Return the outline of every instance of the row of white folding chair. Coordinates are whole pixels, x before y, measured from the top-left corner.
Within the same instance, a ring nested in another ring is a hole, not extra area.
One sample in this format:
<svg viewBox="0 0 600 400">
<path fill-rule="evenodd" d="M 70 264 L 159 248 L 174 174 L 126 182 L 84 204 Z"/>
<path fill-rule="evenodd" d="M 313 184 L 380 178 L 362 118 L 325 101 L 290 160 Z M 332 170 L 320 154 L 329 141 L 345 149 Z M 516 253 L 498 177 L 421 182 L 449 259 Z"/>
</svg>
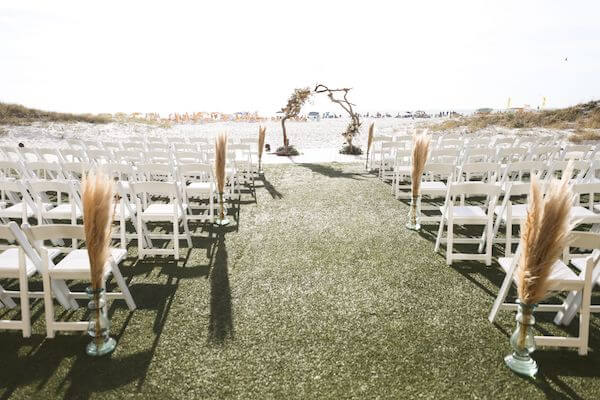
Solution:
<svg viewBox="0 0 600 400">
<path fill-rule="evenodd" d="M 572 259 L 571 264 L 575 270 L 568 267 L 569 260 L 558 260 L 552 267 L 549 278 L 547 291 L 552 292 L 570 292 L 562 304 L 539 304 L 535 312 L 558 312 L 555 318 L 555 323 L 568 324 L 578 311 L 580 315 L 578 337 L 535 336 L 535 341 L 537 346 L 572 347 L 577 348 L 580 355 L 585 355 L 588 351 L 589 328 L 590 312 L 600 312 L 600 305 L 591 305 L 591 294 L 593 286 L 600 283 L 600 234 L 588 232 L 572 232 L 569 246 L 583 249 L 594 250 L 591 254 Z M 493 323 L 499 311 L 504 309 L 517 310 L 517 304 L 505 302 L 512 283 L 517 283 L 517 269 L 522 249 L 519 247 L 513 257 L 503 257 L 499 259 L 499 264 L 506 275 L 487 319 Z"/>
</svg>

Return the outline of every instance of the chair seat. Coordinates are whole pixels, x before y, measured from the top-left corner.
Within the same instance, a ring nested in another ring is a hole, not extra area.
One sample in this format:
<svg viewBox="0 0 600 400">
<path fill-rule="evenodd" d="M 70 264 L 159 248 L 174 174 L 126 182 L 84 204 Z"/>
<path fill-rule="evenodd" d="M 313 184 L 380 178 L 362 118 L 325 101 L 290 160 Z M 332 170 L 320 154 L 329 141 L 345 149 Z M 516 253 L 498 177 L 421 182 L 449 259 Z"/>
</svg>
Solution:
<svg viewBox="0 0 600 400">
<path fill-rule="evenodd" d="M 579 206 L 573 206 L 571 210 L 571 218 L 582 223 L 600 223 L 600 214 L 597 214 L 585 207 Z"/>
<path fill-rule="evenodd" d="M 553 265 L 548 280 L 548 290 L 572 290 L 583 286 L 584 281 L 577 275 L 566 265 L 561 260 L 557 260 Z M 502 257 L 497 260 L 505 273 L 509 272 L 513 258 Z M 513 276 L 513 281 L 516 283 L 518 279 L 518 275 L 516 272 Z"/>
<path fill-rule="evenodd" d="M 412 166 L 408 165 L 402 165 L 400 166 L 395 166 L 394 168 L 394 172 L 401 174 L 406 174 L 410 175 Z"/>
<path fill-rule="evenodd" d="M 19 274 L 19 248 L 10 248 L 0 254 L 0 277 L 5 278 L 18 278 Z M 28 277 L 32 276 L 36 272 L 36 268 L 32 260 L 28 257 L 26 257 L 26 273 Z M 59 250 L 53 249 L 49 249 L 48 254 L 51 259 L 55 257 L 59 254 Z"/>
<path fill-rule="evenodd" d="M 123 216 L 126 221 L 127 220 L 131 218 L 136 209 L 136 204 L 129 204 L 129 208 L 126 204 L 124 208 Z M 117 204 L 115 208 L 114 217 L 112 218 L 117 221 L 121 219 L 121 215 L 122 209 L 121 204 Z"/>
<path fill-rule="evenodd" d="M 0 209 L 0 217 L 10 218 L 14 219 L 18 219 L 22 218 L 23 214 L 23 207 L 25 207 L 25 203 L 21 202 L 5 208 Z M 35 217 L 35 212 L 30 206 L 26 206 L 26 212 L 27 218 Z M 52 207 L 52 205 L 48 203 L 43 203 L 42 207 L 46 210 Z"/>
<path fill-rule="evenodd" d="M 469 218 L 474 218 L 483 220 L 487 220 L 487 215 L 481 207 L 477 206 L 454 206 L 452 209 L 454 219 Z M 439 208 L 443 214 L 445 206 L 443 206 Z"/>
<path fill-rule="evenodd" d="M 186 189 L 199 190 L 210 191 L 214 189 L 214 184 L 211 182 L 191 182 L 193 183 L 189 183 L 186 187 Z"/>
<path fill-rule="evenodd" d="M 91 272 L 88 253 L 87 249 L 77 249 L 67 254 L 59 263 L 54 266 L 50 267 L 49 273 L 53 279 L 66 279 L 89 280 L 91 279 Z M 110 248 L 110 255 L 118 265 L 126 256 L 128 252 L 124 249 Z M 104 267 L 104 272 L 103 274 L 105 279 L 111 272 L 110 264 L 108 261 Z"/>
<path fill-rule="evenodd" d="M 428 195 L 433 194 L 440 195 L 444 195 L 447 191 L 447 187 L 445 183 L 440 181 L 425 181 L 421 183 L 421 187 L 420 189 L 422 194 Z"/>
<path fill-rule="evenodd" d="M 174 215 L 173 204 L 151 204 L 141 213 L 142 219 L 153 220 L 170 220 Z M 177 218 L 181 218 L 181 207 L 176 207 Z M 187 204 L 183 203 L 182 207 L 184 211 L 187 209 Z"/>
<path fill-rule="evenodd" d="M 527 213 L 527 204 L 511 204 L 511 210 L 512 222 L 516 222 L 519 223 L 525 220 Z M 502 210 L 502 206 L 496 206 L 494 210 L 494 214 L 501 217 L 503 221 L 506 221 L 507 213 L 507 209 Z"/>
<path fill-rule="evenodd" d="M 49 219 L 71 219 L 72 215 L 72 208 L 71 204 L 67 203 L 63 203 L 49 210 L 44 211 L 43 216 Z M 82 217 L 82 213 L 79 207 L 75 207 L 75 217 L 78 219 Z"/>
<path fill-rule="evenodd" d="M 30 206 L 26 206 L 23 202 L 21 202 L 8 207 L 0 209 L 0 217 L 11 218 L 15 219 L 18 218 L 22 218 L 23 216 L 24 207 L 26 207 L 26 218 L 30 218 L 34 216 L 34 210 Z"/>
</svg>

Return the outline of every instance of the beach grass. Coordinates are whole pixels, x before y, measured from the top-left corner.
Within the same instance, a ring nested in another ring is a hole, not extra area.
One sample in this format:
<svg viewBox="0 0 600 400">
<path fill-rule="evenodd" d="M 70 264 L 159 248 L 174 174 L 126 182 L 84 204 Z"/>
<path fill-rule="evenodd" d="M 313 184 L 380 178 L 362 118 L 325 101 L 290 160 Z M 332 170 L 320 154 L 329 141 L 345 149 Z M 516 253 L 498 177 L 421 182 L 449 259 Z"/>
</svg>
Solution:
<svg viewBox="0 0 600 400">
<path fill-rule="evenodd" d="M 552 110 L 530 111 L 517 111 L 499 112 L 487 114 L 477 114 L 470 116 L 456 118 L 447 120 L 430 126 L 430 129 L 434 131 L 444 131 L 459 128 L 464 128 L 471 133 L 492 126 L 506 127 L 514 129 L 521 128 L 577 129 L 600 129 L 600 100 L 597 100 L 561 109 Z"/>
<path fill-rule="evenodd" d="M 364 171 L 364 165 L 302 164 L 289 166 L 265 166 L 265 178 L 257 180 L 256 201 L 251 193 L 244 193 L 240 207 L 231 212 L 232 225 L 222 230 L 195 227 L 194 250 L 181 249 L 181 261 L 137 260 L 135 246 L 130 246 L 129 257 L 121 267 L 139 309 L 130 312 L 122 300 L 110 304 L 111 332 L 119 340 L 115 353 L 106 358 L 89 358 L 84 351 L 89 338 L 82 334 L 60 334 L 54 339 L 45 339 L 42 301 L 33 302 L 33 337 L 24 340 L 18 332 L 0 331 L 0 351 L 4 365 L 0 370 L 0 398 L 118 399 L 123 398 L 158 399 L 372 398 L 489 399 L 600 398 L 600 317 L 592 316 L 590 327 L 590 354 L 582 358 L 573 350 L 540 349 L 533 354 L 541 367 L 537 380 L 521 379 L 505 367 L 503 357 L 510 352 L 509 337 L 515 326 L 514 313 L 501 311 L 495 325 L 486 319 L 504 276 L 496 263 L 491 268 L 477 262 L 459 262 L 447 267 L 443 256 L 432 251 L 436 225 L 427 226 L 419 233 L 407 230 L 408 205 L 390 196 L 390 187 Z M 577 320 L 566 330 L 553 325 L 551 313 L 537 313 L 536 332 L 577 333 Z M 64 313 L 59 307 L 56 314 L 64 319 L 88 318 L 84 309 Z M 6 319 L 15 313 L 1 309 L 0 316 Z M 600 302 L 597 290 L 592 301 Z"/>
<path fill-rule="evenodd" d="M 62 113 L 45 111 L 29 108 L 18 104 L 0 103 L 0 124 L 11 125 L 27 125 L 36 122 L 84 122 L 96 124 L 107 123 L 112 121 L 110 115 L 104 114 L 100 115 L 86 114 L 80 114 Z"/>
</svg>

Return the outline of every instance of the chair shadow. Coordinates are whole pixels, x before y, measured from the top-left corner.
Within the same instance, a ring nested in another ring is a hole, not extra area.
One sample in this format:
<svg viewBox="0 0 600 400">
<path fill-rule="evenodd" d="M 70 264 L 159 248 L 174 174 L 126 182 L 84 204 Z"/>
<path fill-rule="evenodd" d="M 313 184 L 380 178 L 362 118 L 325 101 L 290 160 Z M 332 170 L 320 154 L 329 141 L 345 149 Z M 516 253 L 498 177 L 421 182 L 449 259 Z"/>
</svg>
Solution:
<svg viewBox="0 0 600 400">
<path fill-rule="evenodd" d="M 218 237 L 212 266 L 210 272 L 210 307 L 209 332 L 209 338 L 218 343 L 222 343 L 228 338 L 233 338 L 234 333 L 231 294 L 228 271 L 228 255 L 225 242 L 225 235 L 221 233 Z"/>
<path fill-rule="evenodd" d="M 356 180 L 364 180 L 367 175 L 371 175 L 365 172 L 361 173 L 345 172 L 341 169 L 334 168 L 333 166 L 326 164 L 300 163 L 296 165 L 298 165 L 307 168 L 313 172 L 330 178 L 344 178 Z"/>
<path fill-rule="evenodd" d="M 278 200 L 283 199 L 284 195 L 276 189 L 266 177 L 263 173 L 258 180 L 262 180 L 263 184 L 263 186 L 271 196 L 273 199 Z"/>
</svg>

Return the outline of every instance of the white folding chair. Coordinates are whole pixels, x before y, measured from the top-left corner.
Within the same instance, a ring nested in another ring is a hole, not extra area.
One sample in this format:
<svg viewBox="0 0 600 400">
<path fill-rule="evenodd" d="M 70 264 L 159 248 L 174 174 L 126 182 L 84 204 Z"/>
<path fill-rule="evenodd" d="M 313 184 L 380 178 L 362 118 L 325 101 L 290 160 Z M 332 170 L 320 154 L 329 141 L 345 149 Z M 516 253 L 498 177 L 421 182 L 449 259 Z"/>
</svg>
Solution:
<svg viewBox="0 0 600 400">
<path fill-rule="evenodd" d="M 62 172 L 66 179 L 70 179 L 74 180 L 81 181 L 84 175 L 91 169 L 91 164 L 86 161 L 84 162 L 64 162 L 61 164 Z"/>
<path fill-rule="evenodd" d="M 434 210 L 439 211 L 439 206 L 432 206 L 425 204 L 430 200 L 442 198 L 445 198 L 448 188 L 448 184 L 453 181 L 455 175 L 456 169 L 455 165 L 451 163 L 438 163 L 428 162 L 425 166 L 422 180 L 420 188 L 421 198 L 422 203 L 421 208 L 422 211 L 430 211 Z M 441 217 L 440 215 L 430 216 L 421 214 L 420 219 L 421 224 L 432 222 L 439 222 Z"/>
<path fill-rule="evenodd" d="M 142 259 L 146 255 L 173 255 L 176 261 L 179 259 L 179 227 L 181 222 L 184 229 L 184 235 L 190 248 L 192 247 L 191 237 L 187 221 L 187 205 L 181 202 L 180 194 L 178 185 L 174 182 L 153 182 L 149 181 L 132 183 L 132 189 L 136 202 L 136 206 L 138 241 L 138 258 Z M 172 224 L 172 234 L 161 234 L 150 232 L 146 225 L 149 222 L 166 222 Z M 172 249 L 166 249 L 146 248 L 146 245 L 152 245 L 151 241 L 153 238 L 164 239 L 172 239 L 174 245 Z M 151 243 L 144 244 L 143 232 L 149 232 L 148 237 Z M 167 202 L 162 201 L 166 196 Z"/>
<path fill-rule="evenodd" d="M 71 181 L 53 181 L 33 180 L 28 182 L 28 188 L 36 203 L 37 219 L 39 225 L 46 222 L 51 223 L 58 220 L 69 220 L 71 224 L 75 225 L 78 220 L 82 218 L 82 208 L 81 199 Z M 51 202 L 46 204 L 43 199 Z M 62 196 L 66 195 L 66 201 Z"/>
<path fill-rule="evenodd" d="M 208 164 L 203 164 L 197 163 L 195 164 L 186 164 L 182 165 L 178 168 L 179 180 L 182 184 L 184 202 L 188 205 L 188 220 L 197 220 L 214 222 L 214 201 L 216 194 L 216 186 L 212 166 Z M 206 201 L 206 205 L 194 205 L 195 202 L 202 202 Z M 193 210 L 199 210 L 201 214 L 194 214 Z M 202 212 L 207 210 L 207 214 Z"/>
<path fill-rule="evenodd" d="M 29 162 L 25 164 L 25 166 L 29 172 L 28 174 L 34 179 L 54 180 L 61 179 L 65 178 L 62 171 L 62 166 L 58 162 L 38 161 L 36 162 Z"/>
<path fill-rule="evenodd" d="M 39 253 L 44 266 L 42 271 L 44 292 L 44 301 L 46 322 L 47 338 L 53 338 L 56 331 L 87 331 L 88 321 L 63 322 L 55 320 L 53 296 L 54 292 L 52 282 L 56 280 L 61 281 L 71 280 L 84 281 L 91 281 L 91 271 L 88 253 L 86 249 L 76 249 L 71 251 L 56 264 L 51 262 L 50 251 L 54 251 L 55 249 L 44 246 L 44 241 L 70 239 L 74 241 L 86 239 L 83 225 L 44 225 L 31 227 L 24 224 L 23 230 Z M 104 267 L 104 271 L 102 279 L 102 287 L 106 289 L 106 283 L 110 276 L 113 276 L 121 292 L 106 292 L 106 299 L 124 299 L 130 310 L 134 310 L 136 306 L 128 287 L 117 265 L 127 256 L 127 250 L 111 248 L 109 259 Z M 70 292 L 73 299 L 87 299 L 88 295 L 84 292 Z M 106 306 L 102 311 L 106 313 Z"/>
<path fill-rule="evenodd" d="M 435 248 L 435 252 L 439 251 L 440 243 L 446 243 L 446 264 L 451 265 L 454 260 L 484 260 L 487 266 L 491 265 L 492 257 L 493 225 L 493 212 L 500 193 L 500 187 L 492 183 L 470 182 L 462 183 L 451 183 L 448 188 L 444 206 L 440 208 L 442 213 Z M 481 238 L 454 238 L 454 225 L 472 225 L 484 227 Z M 480 253 L 486 245 L 485 254 L 459 253 L 454 253 L 453 244 L 478 244 Z M 460 197 L 475 196 L 486 197 L 482 203 L 467 205 L 455 205 L 456 199 Z M 443 238 L 444 226 L 447 225 L 447 237 Z"/>
<path fill-rule="evenodd" d="M 591 308 L 591 291 L 593 284 L 592 278 L 597 271 L 598 258 L 597 254 L 585 258 L 584 267 L 579 275 L 574 272 L 562 261 L 558 260 L 553 264 L 547 284 L 549 292 L 581 292 L 581 304 L 574 309 L 580 311 L 579 333 L 577 337 L 535 336 L 535 341 L 537 346 L 572 347 L 578 348 L 579 355 L 585 355 L 588 351 L 589 321 Z M 517 272 L 521 251 L 520 245 L 513 257 L 502 257 L 498 261 L 506 275 L 488 317 L 489 322 L 494 322 L 499 310 L 517 310 L 517 303 L 505 303 L 512 282 L 517 282 Z M 600 234 L 585 232 L 571 232 L 570 246 L 589 249 L 597 249 L 600 242 Z M 575 295 L 562 304 L 539 304 L 535 312 L 563 312 L 556 317 L 561 321 L 566 313 L 573 313 L 572 309 Z M 594 306 L 594 312 L 600 312 L 600 306 Z"/>
<path fill-rule="evenodd" d="M 3 205 L 0 209 L 0 218 L 4 223 L 8 223 L 11 220 L 16 219 L 20 219 L 22 223 L 27 222 L 29 218 L 37 217 L 37 206 L 26 188 L 20 180 L 0 180 L 0 192 L 1 198 L 0 205 Z M 46 204 L 40 203 L 43 208 L 49 206 L 46 202 Z"/>
<path fill-rule="evenodd" d="M 0 320 L 0 329 L 8 329 L 21 330 L 24 338 L 31 337 L 30 305 L 29 300 L 30 296 L 28 280 L 32 276 L 38 271 L 32 261 L 26 257 L 22 249 L 13 247 L 4 250 L 0 254 L 0 279 L 17 279 L 19 283 L 19 291 L 13 291 L 5 290 L 0 284 L 0 303 L 10 308 L 16 307 L 16 303 L 12 299 L 12 297 L 20 297 L 20 319 Z M 17 238 L 13 232 L 20 229 L 14 221 L 7 225 L 0 225 L 0 239 L 13 243 L 17 241 Z"/>
</svg>

